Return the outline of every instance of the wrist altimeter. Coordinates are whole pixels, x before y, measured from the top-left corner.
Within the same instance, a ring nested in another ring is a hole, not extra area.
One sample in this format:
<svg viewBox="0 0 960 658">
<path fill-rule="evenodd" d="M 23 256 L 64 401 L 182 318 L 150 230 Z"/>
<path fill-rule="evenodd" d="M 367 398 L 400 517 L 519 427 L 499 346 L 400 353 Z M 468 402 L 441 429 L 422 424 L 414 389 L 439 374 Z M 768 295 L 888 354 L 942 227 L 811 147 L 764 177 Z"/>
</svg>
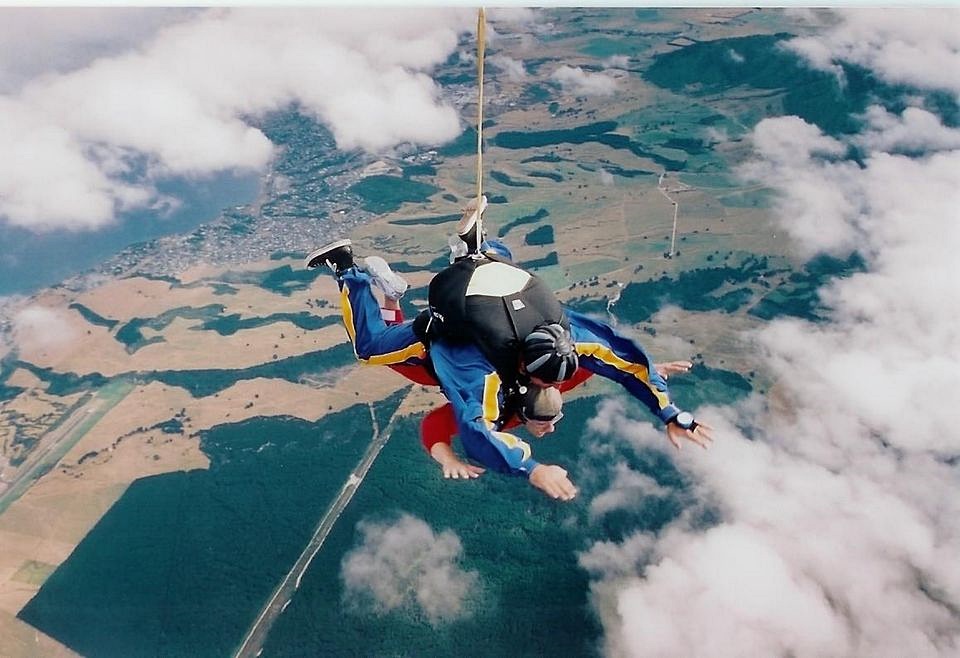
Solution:
<svg viewBox="0 0 960 658">
<path fill-rule="evenodd" d="M 685 430 L 695 430 L 698 425 L 694 418 L 693 414 L 687 411 L 682 411 L 676 415 L 667 422 L 673 423 Z"/>
</svg>

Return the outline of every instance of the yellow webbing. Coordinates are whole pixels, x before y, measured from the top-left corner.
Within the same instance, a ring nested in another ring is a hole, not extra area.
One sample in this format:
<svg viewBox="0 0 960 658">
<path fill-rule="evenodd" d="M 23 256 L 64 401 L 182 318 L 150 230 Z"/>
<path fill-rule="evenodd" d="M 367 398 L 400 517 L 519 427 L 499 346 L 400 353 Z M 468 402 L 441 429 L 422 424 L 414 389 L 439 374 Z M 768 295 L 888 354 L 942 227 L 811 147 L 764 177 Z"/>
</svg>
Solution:
<svg viewBox="0 0 960 658">
<path fill-rule="evenodd" d="M 479 88 L 477 118 L 477 188 L 476 203 L 479 211 L 482 195 L 482 149 L 483 101 L 484 63 L 485 41 L 485 17 L 484 10 L 481 6 L 478 13 L 477 38 L 478 82 Z M 479 253 L 482 238 L 482 214 L 477 217 L 477 242 L 476 249 Z"/>
</svg>

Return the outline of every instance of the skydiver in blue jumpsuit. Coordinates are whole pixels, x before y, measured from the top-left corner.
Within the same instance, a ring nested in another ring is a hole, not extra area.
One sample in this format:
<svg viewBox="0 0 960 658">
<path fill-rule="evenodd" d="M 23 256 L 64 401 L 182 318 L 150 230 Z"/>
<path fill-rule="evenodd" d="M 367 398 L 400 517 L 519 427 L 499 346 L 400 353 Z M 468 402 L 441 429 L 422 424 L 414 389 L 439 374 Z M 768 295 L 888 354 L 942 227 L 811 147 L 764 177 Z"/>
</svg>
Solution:
<svg viewBox="0 0 960 658">
<path fill-rule="evenodd" d="M 392 274 L 388 269 L 367 273 L 354 264 L 350 240 L 340 240 L 314 251 L 305 261 L 309 269 L 325 264 L 333 270 L 340 287 L 344 323 L 358 359 L 363 364 L 422 367 L 432 373 L 453 407 L 462 444 L 467 455 L 488 468 L 503 473 L 527 477 L 533 485 L 555 499 L 571 500 L 578 492 L 562 467 L 536 461 L 528 444 L 513 434 L 500 429 L 501 412 L 511 391 L 504 377 L 475 343 L 435 339 L 428 345 L 421 339 L 412 322 L 388 326 L 370 286 L 386 287 Z M 521 354 L 517 367 L 521 381 L 538 386 L 552 386 L 571 375 L 579 367 L 619 383 L 664 423 L 669 440 L 679 449 L 683 438 L 706 448 L 712 439 L 710 426 L 695 421 L 689 412 L 683 412 L 671 402 L 665 378 L 658 373 L 642 347 L 604 323 L 564 307 L 569 333 L 554 325 L 552 338 L 567 349 L 548 350 L 549 358 L 532 360 L 544 351 L 536 346 Z M 483 243 L 502 254 L 503 244 L 492 241 Z"/>
</svg>

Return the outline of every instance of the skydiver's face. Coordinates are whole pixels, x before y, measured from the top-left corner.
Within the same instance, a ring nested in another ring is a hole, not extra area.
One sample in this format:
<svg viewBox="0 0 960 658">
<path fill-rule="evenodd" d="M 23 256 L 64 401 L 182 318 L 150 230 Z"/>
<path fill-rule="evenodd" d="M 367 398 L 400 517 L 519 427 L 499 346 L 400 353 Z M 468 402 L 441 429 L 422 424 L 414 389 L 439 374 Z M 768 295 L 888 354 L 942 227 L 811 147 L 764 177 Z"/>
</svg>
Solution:
<svg viewBox="0 0 960 658">
<path fill-rule="evenodd" d="M 555 426 L 564 415 L 560 412 L 557 416 L 549 420 L 527 420 L 525 424 L 528 431 L 536 438 L 541 438 L 546 435 L 555 431 Z"/>
</svg>

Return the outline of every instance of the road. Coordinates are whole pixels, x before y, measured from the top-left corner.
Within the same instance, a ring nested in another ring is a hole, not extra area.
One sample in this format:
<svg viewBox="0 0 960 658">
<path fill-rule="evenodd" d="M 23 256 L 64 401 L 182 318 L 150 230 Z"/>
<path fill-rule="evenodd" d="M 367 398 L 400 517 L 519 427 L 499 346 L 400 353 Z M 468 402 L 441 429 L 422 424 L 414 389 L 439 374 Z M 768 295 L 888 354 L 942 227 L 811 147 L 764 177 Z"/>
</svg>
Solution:
<svg viewBox="0 0 960 658">
<path fill-rule="evenodd" d="M 325 541 L 340 515 L 355 494 L 379 453 L 389 438 L 393 418 L 382 434 L 377 421 L 373 405 L 369 404 L 373 428 L 373 434 L 371 442 L 356 468 L 348 477 L 341 490 L 318 524 L 311 539 L 263 608 L 234 655 L 238 658 L 251 658 L 260 655 L 267 636 L 272 625 L 289 604 L 295 591 L 299 588 L 303 576 Z"/>
<path fill-rule="evenodd" d="M 110 410 L 126 396 L 134 386 L 131 382 L 121 379 L 106 384 L 83 406 L 74 410 L 66 420 L 58 426 L 44 434 L 38 447 L 18 469 L 15 475 L 8 481 L 3 482 L 8 486 L 0 492 L 0 514 L 45 473 L 56 465 L 71 448 Z"/>
<path fill-rule="evenodd" d="M 39 446 L 17 470 L 9 482 L 3 482 L 6 486 L 0 496 L 0 514 L 21 495 L 44 473 L 54 466 L 66 452 L 71 447 L 85 434 L 89 427 L 78 433 L 74 433 L 84 421 L 91 419 L 93 414 L 101 408 L 102 402 L 94 396 L 88 403 L 75 410 L 68 419 L 59 426 L 43 435 Z"/>
</svg>

